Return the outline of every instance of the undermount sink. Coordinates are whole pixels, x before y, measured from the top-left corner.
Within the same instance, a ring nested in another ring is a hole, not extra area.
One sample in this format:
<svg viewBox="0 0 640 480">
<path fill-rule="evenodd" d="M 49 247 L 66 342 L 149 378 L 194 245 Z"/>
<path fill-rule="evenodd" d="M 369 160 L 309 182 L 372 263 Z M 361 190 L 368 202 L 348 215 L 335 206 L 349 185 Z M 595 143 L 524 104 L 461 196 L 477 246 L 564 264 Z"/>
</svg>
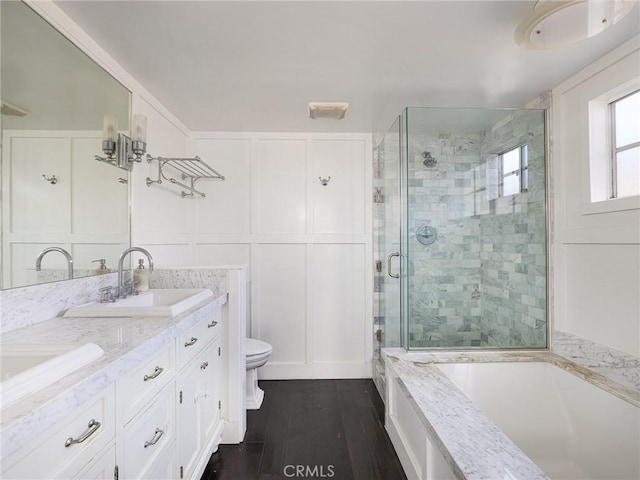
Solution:
<svg viewBox="0 0 640 480">
<path fill-rule="evenodd" d="M 0 349 L 0 372 L 1 376 L 0 391 L 0 402 L 3 408 L 53 383 L 103 355 L 104 351 L 97 345 L 93 343 L 79 344 L 1 344 Z"/>
<path fill-rule="evenodd" d="M 175 316 L 180 314 L 209 298 L 213 297 L 213 292 L 209 289 L 153 289 L 146 292 L 108 303 L 93 302 L 73 307 L 66 311 L 63 317 L 119 317 L 142 316 Z"/>
</svg>

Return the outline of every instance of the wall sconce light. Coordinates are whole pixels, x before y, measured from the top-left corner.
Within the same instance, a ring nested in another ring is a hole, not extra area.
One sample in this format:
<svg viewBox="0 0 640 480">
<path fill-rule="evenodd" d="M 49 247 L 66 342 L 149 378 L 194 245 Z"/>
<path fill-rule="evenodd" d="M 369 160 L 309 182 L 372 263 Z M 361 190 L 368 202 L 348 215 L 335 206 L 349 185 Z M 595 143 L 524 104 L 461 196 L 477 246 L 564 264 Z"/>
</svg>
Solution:
<svg viewBox="0 0 640 480">
<path fill-rule="evenodd" d="M 103 134 L 102 149 L 105 156 L 96 155 L 95 159 L 118 167 L 127 170 L 132 170 L 134 162 L 141 162 L 146 150 L 147 118 L 142 115 L 137 114 L 133 116 L 132 129 L 132 138 L 126 135 L 118 132 L 117 119 L 112 115 L 105 115 L 103 123 Z"/>
</svg>

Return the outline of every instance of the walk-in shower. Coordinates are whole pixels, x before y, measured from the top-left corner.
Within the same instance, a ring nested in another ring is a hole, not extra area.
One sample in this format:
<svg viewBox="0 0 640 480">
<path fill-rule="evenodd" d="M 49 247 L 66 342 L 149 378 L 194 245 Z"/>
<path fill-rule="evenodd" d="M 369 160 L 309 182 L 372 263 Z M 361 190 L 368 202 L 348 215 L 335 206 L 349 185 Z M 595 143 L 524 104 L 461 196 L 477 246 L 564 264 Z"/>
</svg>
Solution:
<svg viewBox="0 0 640 480">
<path fill-rule="evenodd" d="M 377 308 L 376 319 L 381 347 L 402 346 L 408 349 L 438 348 L 455 349 L 490 348 L 543 348 L 547 346 L 547 235 L 545 153 L 545 110 L 521 109 L 406 108 L 397 119 L 378 147 L 376 185 L 380 201 L 375 208 L 377 253 L 379 260 L 376 281 Z"/>
</svg>

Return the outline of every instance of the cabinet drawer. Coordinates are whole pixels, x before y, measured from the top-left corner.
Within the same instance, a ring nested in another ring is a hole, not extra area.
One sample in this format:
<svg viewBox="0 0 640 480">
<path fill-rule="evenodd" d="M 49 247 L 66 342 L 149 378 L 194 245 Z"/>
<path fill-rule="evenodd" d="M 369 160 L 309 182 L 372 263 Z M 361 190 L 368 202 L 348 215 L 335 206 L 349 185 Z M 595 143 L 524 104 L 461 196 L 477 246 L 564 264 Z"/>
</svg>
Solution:
<svg viewBox="0 0 640 480">
<path fill-rule="evenodd" d="M 84 470 L 77 475 L 73 480 L 112 480 L 116 478 L 115 473 L 117 463 L 116 460 L 116 447 L 114 443 L 103 453 L 101 453 L 99 458 L 97 458 Z M 69 477 L 63 474 L 62 478 L 67 478 Z"/>
<path fill-rule="evenodd" d="M 143 363 L 117 382 L 118 405 L 122 407 L 122 418 L 123 424 L 127 424 L 134 415 L 138 412 L 175 377 L 175 347 L 173 342 L 149 360 Z"/>
<path fill-rule="evenodd" d="M 201 322 L 193 327 L 178 338 L 178 360 L 179 368 L 182 368 L 190 362 L 202 349 L 206 345 L 219 334 L 221 327 L 221 320 L 222 314 L 221 309 L 217 309 L 206 321 Z"/>
<path fill-rule="evenodd" d="M 38 436 L 30 443 L 4 461 L 3 461 L 2 479 L 23 479 L 46 478 L 51 479 L 72 478 L 92 463 L 109 443 L 113 444 L 115 435 L 115 389 L 112 385 L 103 394 L 79 407 L 75 411 L 52 427 Z"/>
<path fill-rule="evenodd" d="M 160 393 L 158 397 L 153 400 L 149 407 L 138 416 L 125 428 L 123 447 L 123 474 L 125 479 L 139 479 L 146 478 L 148 472 L 155 471 L 157 465 L 164 457 L 169 456 L 168 450 L 175 442 L 175 385 L 172 381 Z"/>
</svg>

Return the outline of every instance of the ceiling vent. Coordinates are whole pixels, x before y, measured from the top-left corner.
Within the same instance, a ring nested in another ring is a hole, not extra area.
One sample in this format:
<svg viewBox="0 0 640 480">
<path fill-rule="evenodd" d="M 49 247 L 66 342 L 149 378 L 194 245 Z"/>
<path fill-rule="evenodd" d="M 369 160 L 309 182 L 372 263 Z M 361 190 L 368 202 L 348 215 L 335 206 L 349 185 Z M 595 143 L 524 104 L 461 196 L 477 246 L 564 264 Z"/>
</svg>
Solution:
<svg viewBox="0 0 640 480">
<path fill-rule="evenodd" d="M 308 106 L 309 114 L 309 118 L 314 119 L 331 119 L 340 120 L 345 118 L 349 108 L 349 102 L 309 102 Z"/>
<path fill-rule="evenodd" d="M 28 115 L 28 111 L 7 101 L 1 100 L 1 107 L 0 112 L 2 115 L 15 116 L 22 117 Z"/>
</svg>

